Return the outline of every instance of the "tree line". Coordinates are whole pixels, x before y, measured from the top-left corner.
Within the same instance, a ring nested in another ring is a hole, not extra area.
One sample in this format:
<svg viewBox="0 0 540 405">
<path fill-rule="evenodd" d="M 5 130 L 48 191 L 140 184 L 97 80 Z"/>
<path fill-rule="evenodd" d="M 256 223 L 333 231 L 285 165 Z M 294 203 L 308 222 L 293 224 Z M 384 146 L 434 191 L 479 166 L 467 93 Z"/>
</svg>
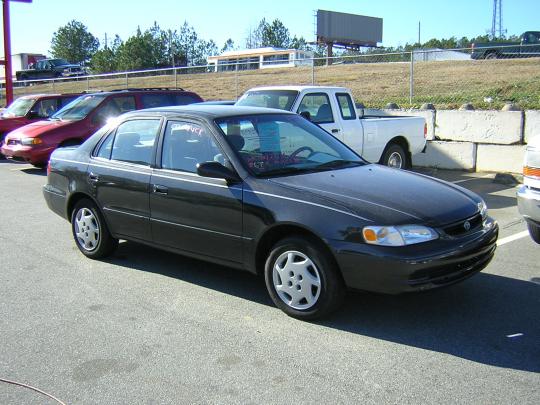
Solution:
<svg viewBox="0 0 540 405">
<path fill-rule="evenodd" d="M 237 49 L 233 40 L 229 38 L 220 49 L 212 39 L 206 40 L 201 37 L 192 26 L 185 22 L 177 29 L 163 29 L 156 23 L 144 31 L 138 26 L 135 33 L 124 41 L 117 35 L 101 44 L 98 38 L 88 31 L 84 24 L 76 20 L 72 20 L 54 33 L 51 42 L 51 55 L 56 58 L 64 58 L 71 62 L 82 64 L 89 67 L 93 73 L 103 73 L 169 67 L 206 65 L 208 56 Z M 288 28 L 277 18 L 270 22 L 263 18 L 254 29 L 248 29 L 244 48 L 249 49 L 264 47 L 271 47 L 310 50 L 314 52 L 315 57 L 326 57 L 325 45 L 311 45 L 302 37 L 292 36 Z M 417 48 L 440 48 L 445 49 L 470 47 L 473 42 L 489 42 L 490 38 L 485 35 L 472 38 L 463 37 L 461 38 L 451 37 L 447 39 L 432 39 L 423 43 L 407 44 L 403 46 L 384 48 L 372 48 L 361 51 L 336 51 L 335 55 L 348 56 L 352 55 L 397 52 L 407 52 Z M 497 38 L 498 42 L 516 41 L 520 38 L 513 35 L 506 38 Z"/>
</svg>

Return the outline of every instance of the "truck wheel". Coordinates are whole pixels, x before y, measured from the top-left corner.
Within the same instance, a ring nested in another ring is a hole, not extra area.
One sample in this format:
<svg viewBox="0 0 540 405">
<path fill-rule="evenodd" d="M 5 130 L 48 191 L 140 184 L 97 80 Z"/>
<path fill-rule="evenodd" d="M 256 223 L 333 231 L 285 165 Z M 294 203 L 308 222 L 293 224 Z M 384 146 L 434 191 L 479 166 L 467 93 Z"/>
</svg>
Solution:
<svg viewBox="0 0 540 405">
<path fill-rule="evenodd" d="M 529 233 L 534 242 L 535 242 L 538 244 L 540 244 L 540 226 L 537 225 L 530 222 L 527 222 Z"/>
<path fill-rule="evenodd" d="M 496 52 L 492 52 L 488 53 L 485 57 L 485 59 L 498 59 L 498 56 Z"/>
<path fill-rule="evenodd" d="M 383 155 L 380 162 L 382 164 L 393 168 L 402 169 L 408 169 L 410 166 L 409 162 L 408 155 L 401 145 L 393 143 L 388 146 Z"/>
<path fill-rule="evenodd" d="M 295 236 L 282 239 L 271 250 L 266 260 L 264 272 L 266 286 L 270 296 L 276 306 L 288 315 L 301 320 L 313 320 L 327 315 L 336 309 L 342 304 L 346 291 L 344 283 L 332 257 L 325 250 L 309 240 L 302 237 Z"/>
</svg>

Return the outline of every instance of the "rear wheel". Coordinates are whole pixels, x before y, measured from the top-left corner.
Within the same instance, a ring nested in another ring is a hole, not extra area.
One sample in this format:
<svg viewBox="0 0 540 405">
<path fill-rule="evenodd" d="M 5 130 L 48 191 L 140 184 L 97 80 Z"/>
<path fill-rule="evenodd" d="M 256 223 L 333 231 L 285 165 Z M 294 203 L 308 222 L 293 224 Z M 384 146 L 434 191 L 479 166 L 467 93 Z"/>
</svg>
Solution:
<svg viewBox="0 0 540 405">
<path fill-rule="evenodd" d="M 85 198 L 77 202 L 72 212 L 71 220 L 73 236 L 77 246 L 82 253 L 86 256 L 93 259 L 97 259 L 105 257 L 109 255 L 114 251 L 118 244 L 118 240 L 112 237 L 107 227 L 100 211 L 93 201 Z"/>
<path fill-rule="evenodd" d="M 265 268 L 265 280 L 268 291 L 275 305 L 289 316 L 303 320 L 313 320 L 324 316 L 332 312 L 342 304 L 345 294 L 345 286 L 333 259 L 325 252 L 324 248 L 303 237 L 289 237 L 278 242 L 272 249 L 266 261 Z"/>
<path fill-rule="evenodd" d="M 497 59 L 498 57 L 497 53 L 495 52 L 492 52 L 488 53 L 485 57 L 485 59 Z"/>
<path fill-rule="evenodd" d="M 393 168 L 404 169 L 408 169 L 410 166 L 409 162 L 408 155 L 402 146 L 393 142 L 392 144 L 388 146 L 383 155 L 381 159 L 382 164 Z"/>
<path fill-rule="evenodd" d="M 531 222 L 527 222 L 529 233 L 534 242 L 535 242 L 538 244 L 540 244 L 540 226 L 532 223 Z"/>
</svg>

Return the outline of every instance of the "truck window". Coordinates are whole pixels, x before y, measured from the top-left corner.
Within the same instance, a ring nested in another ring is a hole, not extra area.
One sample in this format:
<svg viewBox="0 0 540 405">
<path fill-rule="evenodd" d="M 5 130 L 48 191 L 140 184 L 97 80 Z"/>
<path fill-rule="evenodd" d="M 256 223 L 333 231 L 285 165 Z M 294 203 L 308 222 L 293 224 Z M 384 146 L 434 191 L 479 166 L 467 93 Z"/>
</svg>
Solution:
<svg viewBox="0 0 540 405">
<path fill-rule="evenodd" d="M 337 93 L 336 96 L 340 110 L 341 115 L 344 120 L 349 120 L 356 119 L 356 114 L 354 105 L 351 98 L 349 94 L 345 93 Z"/>
<path fill-rule="evenodd" d="M 540 33 L 530 32 L 524 36 L 524 41 L 522 41 L 526 44 L 535 44 L 540 42 Z"/>
<path fill-rule="evenodd" d="M 311 121 L 318 124 L 327 123 L 333 123 L 334 121 L 331 105 L 327 94 L 323 93 L 311 93 L 304 96 L 298 108 L 298 113 L 300 114 L 303 112 L 309 112 L 311 117 Z"/>
</svg>

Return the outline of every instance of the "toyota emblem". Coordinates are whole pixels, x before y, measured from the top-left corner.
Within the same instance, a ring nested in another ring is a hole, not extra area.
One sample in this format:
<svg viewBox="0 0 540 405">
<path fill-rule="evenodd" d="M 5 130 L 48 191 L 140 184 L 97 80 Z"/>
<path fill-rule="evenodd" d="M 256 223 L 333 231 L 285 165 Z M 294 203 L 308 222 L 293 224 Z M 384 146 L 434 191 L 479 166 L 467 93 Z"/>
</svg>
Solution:
<svg viewBox="0 0 540 405">
<path fill-rule="evenodd" d="M 471 227 L 471 225 L 469 221 L 465 221 L 463 225 L 464 229 L 467 231 L 469 231 Z"/>
</svg>

